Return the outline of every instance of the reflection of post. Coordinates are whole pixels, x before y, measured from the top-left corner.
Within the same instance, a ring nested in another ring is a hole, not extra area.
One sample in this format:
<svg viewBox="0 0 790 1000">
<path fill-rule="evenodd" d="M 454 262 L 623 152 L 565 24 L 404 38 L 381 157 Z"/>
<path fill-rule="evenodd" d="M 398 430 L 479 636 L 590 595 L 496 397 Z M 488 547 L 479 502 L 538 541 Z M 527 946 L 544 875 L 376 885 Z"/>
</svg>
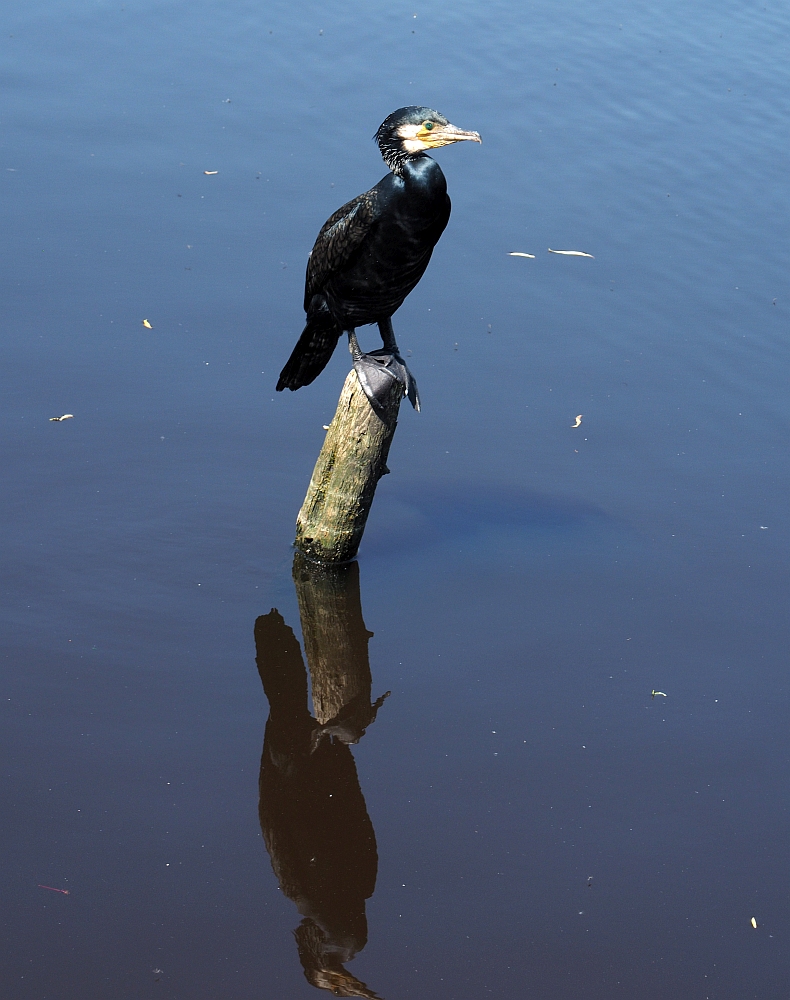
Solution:
<svg viewBox="0 0 790 1000">
<path fill-rule="evenodd" d="M 276 610 L 257 619 L 255 626 L 257 664 L 270 709 L 261 761 L 259 812 L 262 832 L 282 891 L 293 901 L 304 918 L 295 932 L 299 957 L 309 983 L 340 996 L 373 998 L 377 996 L 343 967 L 367 944 L 366 901 L 374 891 L 377 869 L 376 839 L 348 744 L 357 742 L 371 723 L 386 695 L 370 705 L 371 680 L 367 652 L 368 633 L 362 620 L 357 567 L 321 568 L 305 563 L 297 556 L 294 569 L 318 720 L 307 709 L 307 679 L 299 645 L 293 633 Z"/>
<path fill-rule="evenodd" d="M 311 558 L 329 564 L 347 562 L 357 554 L 379 479 L 387 472 L 386 462 L 396 425 L 403 388 L 400 382 L 393 380 L 389 395 L 382 405 L 382 418 L 375 413 L 359 382 L 356 371 L 352 369 L 345 382 L 335 415 L 330 425 L 297 520 L 296 547 Z"/>
<path fill-rule="evenodd" d="M 305 651 L 311 676 L 314 715 L 322 726 L 335 717 L 354 699 L 360 699 L 370 704 L 371 680 L 368 657 L 368 642 L 373 633 L 366 629 L 362 615 L 359 586 L 359 567 L 356 562 L 336 567 L 323 567 L 312 564 L 297 552 L 294 560 L 293 573 L 299 607 Z"/>
</svg>

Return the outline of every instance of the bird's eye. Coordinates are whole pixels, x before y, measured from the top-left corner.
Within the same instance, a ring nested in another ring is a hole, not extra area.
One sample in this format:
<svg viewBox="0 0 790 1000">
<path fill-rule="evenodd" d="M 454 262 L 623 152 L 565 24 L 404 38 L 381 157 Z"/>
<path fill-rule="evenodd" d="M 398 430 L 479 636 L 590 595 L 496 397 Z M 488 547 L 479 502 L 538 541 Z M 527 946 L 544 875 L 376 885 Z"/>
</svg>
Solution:
<svg viewBox="0 0 790 1000">
<path fill-rule="evenodd" d="M 427 131 L 431 131 L 433 128 L 433 123 L 430 121 L 425 121 L 423 124 L 423 128 Z"/>
</svg>

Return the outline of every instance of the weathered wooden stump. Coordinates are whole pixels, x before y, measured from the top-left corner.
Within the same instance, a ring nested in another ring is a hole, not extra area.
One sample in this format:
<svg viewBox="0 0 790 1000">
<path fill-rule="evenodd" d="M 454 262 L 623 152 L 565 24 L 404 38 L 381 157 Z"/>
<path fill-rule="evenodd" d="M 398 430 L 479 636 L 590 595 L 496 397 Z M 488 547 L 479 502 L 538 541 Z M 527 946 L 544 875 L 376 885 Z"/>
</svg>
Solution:
<svg viewBox="0 0 790 1000">
<path fill-rule="evenodd" d="M 379 479 L 388 472 L 386 463 L 397 420 L 403 389 L 399 382 L 393 381 L 389 396 L 384 402 L 382 418 L 373 410 L 359 382 L 356 372 L 353 368 L 345 380 L 336 411 L 317 461 L 304 502 L 297 518 L 296 547 L 310 559 L 329 564 L 348 562 L 357 554 Z"/>
</svg>

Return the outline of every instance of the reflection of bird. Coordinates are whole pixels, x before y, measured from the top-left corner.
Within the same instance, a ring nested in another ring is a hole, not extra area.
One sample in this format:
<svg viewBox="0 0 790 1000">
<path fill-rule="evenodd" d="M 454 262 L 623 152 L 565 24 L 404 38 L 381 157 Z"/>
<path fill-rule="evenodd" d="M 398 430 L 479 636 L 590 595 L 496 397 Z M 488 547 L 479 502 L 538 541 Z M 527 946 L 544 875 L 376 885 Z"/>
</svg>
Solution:
<svg viewBox="0 0 790 1000">
<path fill-rule="evenodd" d="M 307 675 L 297 639 L 275 609 L 255 622 L 256 661 L 270 708 L 265 734 L 259 782 L 259 815 L 263 837 L 282 891 L 295 903 L 303 918 L 294 935 L 305 976 L 312 985 L 340 996 L 377 999 L 377 995 L 344 967 L 367 943 L 366 901 L 375 889 L 378 859 L 376 841 L 348 743 L 357 741 L 374 719 L 384 697 L 371 706 L 369 695 L 370 674 L 366 659 L 357 669 L 365 668 L 368 687 L 367 705 L 359 696 L 324 727 L 319 727 L 307 708 Z"/>
<path fill-rule="evenodd" d="M 324 223 L 308 260 L 304 302 L 307 324 L 275 388 L 295 390 L 312 382 L 326 366 L 342 333 L 346 330 L 359 379 L 375 410 L 395 379 L 401 381 L 414 407 L 420 409 L 416 385 L 399 353 L 390 319 L 422 277 L 434 248 L 448 222 L 451 208 L 442 169 L 425 151 L 461 140 L 481 141 L 477 132 L 459 130 L 438 112 L 424 107 L 406 107 L 394 112 L 382 123 L 375 137 L 390 173 L 371 189 L 340 208 Z M 355 327 L 377 322 L 384 346 L 382 350 L 362 355 L 356 340 Z"/>
</svg>

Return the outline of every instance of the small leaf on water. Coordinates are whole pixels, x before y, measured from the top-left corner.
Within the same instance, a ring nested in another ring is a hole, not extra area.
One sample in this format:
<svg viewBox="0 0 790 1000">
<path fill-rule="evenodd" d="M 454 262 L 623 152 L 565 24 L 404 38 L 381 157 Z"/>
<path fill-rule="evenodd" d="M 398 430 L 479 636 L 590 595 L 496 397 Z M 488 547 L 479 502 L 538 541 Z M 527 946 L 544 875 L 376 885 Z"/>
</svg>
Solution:
<svg viewBox="0 0 790 1000">
<path fill-rule="evenodd" d="M 573 250 L 554 250 L 548 247 L 548 252 L 556 254 L 563 255 L 585 257 L 589 258 L 594 259 L 593 255 L 581 251 Z"/>
</svg>

